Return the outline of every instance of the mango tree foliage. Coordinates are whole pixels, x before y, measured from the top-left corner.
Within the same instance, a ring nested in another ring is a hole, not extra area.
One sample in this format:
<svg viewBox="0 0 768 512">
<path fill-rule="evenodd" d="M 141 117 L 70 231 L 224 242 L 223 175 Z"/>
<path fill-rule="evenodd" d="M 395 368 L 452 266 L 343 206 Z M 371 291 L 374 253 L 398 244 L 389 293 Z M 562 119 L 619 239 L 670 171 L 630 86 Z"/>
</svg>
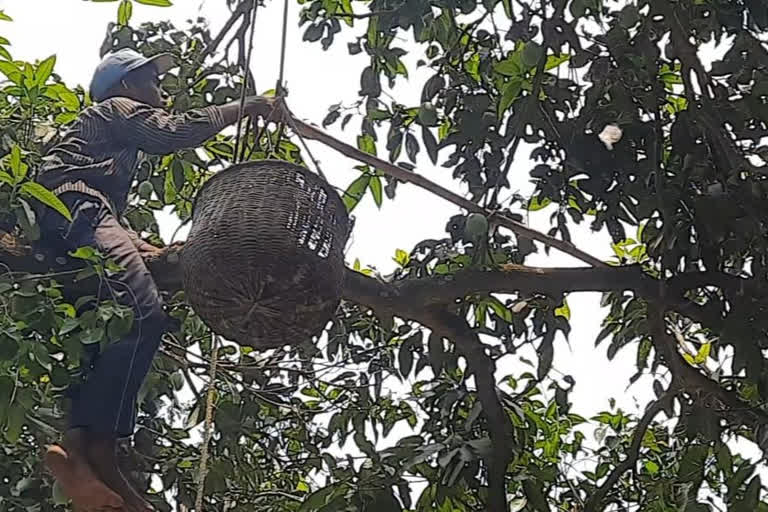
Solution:
<svg viewBox="0 0 768 512">
<path fill-rule="evenodd" d="M 323 337 L 288 350 L 262 353 L 228 343 L 219 351 L 214 432 L 204 498 L 208 509 L 235 511 L 496 511 L 499 497 L 514 511 L 646 510 L 650 511 L 767 510 L 758 464 L 732 451 L 730 441 L 739 438 L 766 447 L 766 280 L 765 138 L 768 120 L 765 36 L 768 12 L 761 1 L 462 0 L 302 0 L 303 40 L 330 48 L 346 30 L 349 54 L 370 60 L 361 75 L 359 96 L 332 107 L 323 123 L 353 129 L 360 151 L 378 155 L 416 173 L 420 153 L 452 174 L 476 203 L 519 219 L 542 209 L 552 213 L 550 235 L 569 242 L 571 226 L 585 222 L 612 235 L 616 266 L 635 266 L 640 279 L 627 279 L 622 291 L 595 279 L 608 312 L 597 340 L 611 360 L 619 350 L 636 353 L 637 373 L 610 385 L 618 390 L 650 374 L 657 398 L 640 417 L 615 408 L 584 418 L 568 399 L 576 382 L 551 368 L 555 350 L 568 350 L 560 338 L 570 333 L 569 283 L 551 283 L 512 294 L 471 294 L 415 323 L 409 298 L 385 312 L 344 301 Z M 63 292 L 72 277 L 7 269 L 0 276 L 0 511 L 52 511 L 64 503 L 40 465 L 40 450 L 62 431 L 67 386 L 75 381 L 83 352 L 118 338 L 131 324 L 130 314 L 107 301 L 86 314 Z M 200 458 L 199 429 L 204 417 L 204 389 L 211 350 L 211 334 L 185 303 L 182 293 L 168 294 L 168 301 L 183 326 L 181 337 L 166 340 L 140 396 L 140 428 L 124 449 L 125 466 L 161 511 L 193 506 Z M 0 38 L 0 209 L 5 227 L 31 242 L 39 236 L 33 205 L 36 200 L 68 214 L 56 198 L 33 181 L 40 157 L 91 100 L 83 88 L 67 86 L 55 72 L 55 56 L 33 63 L 15 60 L 5 39 Z M 131 46 L 148 55 L 170 50 L 182 65 L 162 81 L 178 111 L 239 98 L 245 45 L 236 32 L 252 3 L 228 1 L 234 19 L 231 32 L 212 34 L 201 19 L 182 29 L 164 21 L 137 26 L 131 22 L 134 4 L 169 6 L 166 0 L 122 0 L 101 51 Z M 136 230 L 160 245 L 153 213 L 170 205 L 181 221 L 189 221 L 195 193 L 211 173 L 235 160 L 235 137 L 221 134 L 202 148 L 147 160 L 140 166 L 127 217 Z M 463 215 L 446 219 L 446 235 L 394 253 L 397 271 L 380 279 L 396 284 L 453 278 L 475 266 L 476 235 L 467 240 Z M 243 158 L 273 157 L 304 163 L 297 141 L 273 128 L 246 128 Z M 343 198 L 351 210 L 360 200 L 397 201 L 398 182 L 377 169 L 362 166 Z M 543 247 L 501 229 L 485 243 L 493 264 L 515 269 Z M 401 104 L 387 91 L 414 73 L 414 66 L 430 70 L 418 104 Z M 116 271 L 93 251 L 83 250 L 84 273 Z M 702 47 L 713 42 L 728 50 L 710 65 L 702 61 Z M 607 125 L 616 125 L 623 135 L 609 147 L 597 137 Z M 513 361 L 514 373 L 489 380 L 496 362 Z M 510 194 L 524 178 L 536 184 L 532 197 Z M 531 162 L 528 178 L 509 173 L 515 159 Z M 351 268 L 366 275 L 376 274 L 358 261 Z M 533 362 L 519 355 L 532 347 L 539 357 Z"/>
</svg>

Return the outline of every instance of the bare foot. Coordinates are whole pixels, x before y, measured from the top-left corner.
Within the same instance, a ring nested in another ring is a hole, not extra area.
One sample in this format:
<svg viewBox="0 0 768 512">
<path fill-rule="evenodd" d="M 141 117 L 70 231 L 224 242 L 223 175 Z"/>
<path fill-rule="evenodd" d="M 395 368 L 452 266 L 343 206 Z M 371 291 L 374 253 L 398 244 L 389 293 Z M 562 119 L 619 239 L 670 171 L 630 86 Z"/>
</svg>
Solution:
<svg viewBox="0 0 768 512">
<path fill-rule="evenodd" d="M 52 444 L 47 450 L 44 459 L 46 465 L 61 486 L 65 494 L 71 499 L 76 510 L 87 512 L 121 510 L 124 503 L 123 499 L 101 482 L 88 464 L 87 459 L 75 450 Z"/>
<path fill-rule="evenodd" d="M 97 474 L 106 484 L 123 498 L 126 512 L 154 512 L 154 508 L 149 504 L 129 482 L 123 473 L 119 469 L 114 440 L 92 440 L 88 445 L 87 453 L 88 459 Z"/>
</svg>

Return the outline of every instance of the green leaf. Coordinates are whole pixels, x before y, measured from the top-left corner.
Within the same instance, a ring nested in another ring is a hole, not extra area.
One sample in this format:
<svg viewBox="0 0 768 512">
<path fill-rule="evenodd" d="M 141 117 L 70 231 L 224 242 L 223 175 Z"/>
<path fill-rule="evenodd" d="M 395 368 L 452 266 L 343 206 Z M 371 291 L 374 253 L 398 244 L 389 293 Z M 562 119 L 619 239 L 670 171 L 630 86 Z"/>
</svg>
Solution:
<svg viewBox="0 0 768 512">
<path fill-rule="evenodd" d="M 375 141 L 372 136 L 366 134 L 357 138 L 357 147 L 362 151 L 371 155 L 376 156 L 377 152 Z"/>
<path fill-rule="evenodd" d="M 37 85 L 43 85 L 47 82 L 53 71 L 56 61 L 56 56 L 52 55 L 39 64 L 35 73 L 35 80 L 34 80 Z"/>
<path fill-rule="evenodd" d="M 75 330 L 80 326 L 78 318 L 67 318 L 63 323 L 61 328 L 59 332 L 59 335 L 63 336 Z"/>
<path fill-rule="evenodd" d="M 543 483 L 531 479 L 523 480 L 523 488 L 529 503 L 529 507 L 532 511 L 541 512 L 546 512 L 550 510 L 543 492 Z"/>
<path fill-rule="evenodd" d="M 519 96 L 522 90 L 522 80 L 518 79 L 514 79 L 506 83 L 502 96 L 499 102 L 498 113 L 500 119 L 509 107 Z"/>
<path fill-rule="evenodd" d="M 23 74 L 21 69 L 16 63 L 12 62 L 0 61 L 0 72 L 4 75 L 15 84 L 20 85 L 23 80 Z"/>
<path fill-rule="evenodd" d="M 348 212 L 351 212 L 355 208 L 362 198 L 368 188 L 371 177 L 370 175 L 366 173 L 357 178 L 345 191 L 342 198 Z"/>
<path fill-rule="evenodd" d="M 711 348 L 711 343 L 704 343 L 700 348 L 697 354 L 693 360 L 693 364 L 703 364 L 708 358 L 710 354 Z"/>
<path fill-rule="evenodd" d="M 80 342 L 85 345 L 89 345 L 99 343 L 104 339 L 105 333 L 104 328 L 95 328 L 86 330 L 81 334 L 80 338 Z"/>
<path fill-rule="evenodd" d="M 427 152 L 430 159 L 433 164 L 437 164 L 438 149 L 438 145 L 437 141 L 429 128 L 423 125 L 422 130 L 422 139 Z"/>
<path fill-rule="evenodd" d="M 406 145 L 406 153 L 410 161 L 414 163 L 416 162 L 416 157 L 419 152 L 420 147 L 416 138 L 412 133 L 408 132 L 405 139 Z"/>
<path fill-rule="evenodd" d="M 351 4 L 351 0 L 341 0 L 337 5 L 337 10 L 340 14 L 349 15 L 354 14 L 353 9 Z M 341 19 L 349 26 L 352 27 L 354 23 L 354 18 L 350 16 L 345 16 Z"/>
<path fill-rule="evenodd" d="M 174 177 L 173 167 L 177 166 L 181 167 L 181 163 L 175 158 L 170 168 L 166 171 L 165 175 L 164 186 L 164 202 L 167 204 L 173 204 L 176 198 L 177 194 L 177 188 Z"/>
<path fill-rule="evenodd" d="M 409 253 L 401 249 L 396 249 L 394 261 L 398 263 L 400 266 L 405 267 L 409 263 L 410 259 Z"/>
<path fill-rule="evenodd" d="M 133 9 L 133 5 L 131 0 L 123 0 L 120 5 L 118 9 L 118 24 L 122 26 L 128 25 L 132 16 Z"/>
<path fill-rule="evenodd" d="M 60 483 L 57 481 L 55 481 L 52 488 L 52 500 L 55 505 L 66 505 L 69 503 L 69 499 L 65 495 Z"/>
<path fill-rule="evenodd" d="M 628 29 L 634 26 L 640 19 L 640 15 L 637 5 L 629 4 L 620 12 L 619 17 L 619 23 L 623 28 Z"/>
<path fill-rule="evenodd" d="M 519 499 L 512 500 L 510 503 L 510 512 L 518 512 L 524 509 L 527 503 L 527 499 L 525 498 L 517 498 Z"/>
<path fill-rule="evenodd" d="M 78 116 L 76 112 L 63 112 L 65 113 L 58 114 L 55 118 L 55 122 L 59 124 L 64 125 L 68 124 L 76 120 Z"/>
<path fill-rule="evenodd" d="M 9 408 L 7 418 L 5 437 L 10 443 L 14 443 L 19 439 L 25 419 L 26 415 L 25 409 L 19 403 L 14 403 Z"/>
<path fill-rule="evenodd" d="M 571 312 L 568 304 L 566 300 L 564 298 L 562 306 L 558 308 L 554 311 L 555 316 L 561 316 L 565 318 L 566 320 L 570 320 L 571 316 Z"/>
<path fill-rule="evenodd" d="M 305 498 L 302 504 L 299 508 L 299 512 L 313 512 L 321 510 L 330 500 L 336 488 L 336 484 L 331 485 L 323 488 L 313 493 Z"/>
<path fill-rule="evenodd" d="M 90 261 L 97 259 L 97 253 L 95 249 L 91 247 L 85 246 L 77 249 L 76 251 L 70 252 L 70 256 L 77 259 L 81 259 L 85 260 Z"/>
<path fill-rule="evenodd" d="M 521 60 L 523 65 L 527 68 L 535 67 L 544 54 L 544 48 L 538 44 L 532 41 L 528 41 L 525 45 L 521 54 Z"/>
<path fill-rule="evenodd" d="M 23 170 L 22 166 L 22 162 L 21 151 L 18 145 L 14 145 L 11 150 L 10 155 L 9 164 L 14 177 L 16 178 L 14 183 L 20 182 L 24 177 L 25 172 Z"/>
<path fill-rule="evenodd" d="M 145 5 L 155 6 L 162 7 L 168 7 L 173 5 L 171 1 L 169 0 L 135 0 L 139 3 Z"/>
<path fill-rule="evenodd" d="M 494 67 L 494 71 L 502 75 L 518 78 L 522 80 L 522 66 L 520 54 L 516 52 L 510 54 L 506 59 L 498 63 Z"/>
<path fill-rule="evenodd" d="M 377 207 L 381 208 L 383 201 L 382 184 L 379 176 L 372 176 L 369 182 L 369 187 L 370 189 Z"/>
<path fill-rule="evenodd" d="M 546 62 L 545 66 L 545 70 L 547 71 L 558 67 L 562 64 L 570 60 L 570 55 L 566 53 L 563 53 L 558 55 L 549 55 Z"/>
<path fill-rule="evenodd" d="M 0 21 L 13 21 L 13 19 L 9 16 L 2 10 L 0 10 Z"/>
<path fill-rule="evenodd" d="M 492 309 L 496 315 L 504 321 L 508 323 L 513 321 L 513 316 L 511 311 L 502 303 L 498 299 L 494 297 L 490 297 L 483 302 Z"/>
<path fill-rule="evenodd" d="M 529 200 L 527 211 L 537 211 L 545 208 L 551 203 L 551 199 L 547 198 L 541 198 L 541 200 L 538 196 L 534 196 Z"/>
<path fill-rule="evenodd" d="M 537 371 L 538 380 L 541 380 L 548 374 L 552 366 L 554 354 L 553 342 L 554 340 L 554 329 L 548 328 L 543 337 L 541 345 L 538 349 L 539 357 L 539 363 Z"/>
<path fill-rule="evenodd" d="M 428 339 L 428 346 L 429 360 L 435 375 L 439 375 L 443 366 L 445 357 L 445 352 L 442 337 L 432 332 Z"/>
<path fill-rule="evenodd" d="M 21 188 L 22 193 L 31 197 L 52 208 L 66 218 L 67 220 L 72 221 L 71 214 L 66 206 L 55 194 L 36 182 L 27 181 L 23 184 Z"/>
</svg>

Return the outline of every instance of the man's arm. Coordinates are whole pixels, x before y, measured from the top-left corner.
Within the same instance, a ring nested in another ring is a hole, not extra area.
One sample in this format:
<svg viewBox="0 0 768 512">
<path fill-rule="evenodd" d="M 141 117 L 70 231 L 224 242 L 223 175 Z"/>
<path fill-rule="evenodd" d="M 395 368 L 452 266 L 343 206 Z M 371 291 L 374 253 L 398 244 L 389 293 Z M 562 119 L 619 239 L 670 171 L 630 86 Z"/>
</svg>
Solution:
<svg viewBox="0 0 768 512">
<path fill-rule="evenodd" d="M 239 101 L 220 106 L 212 106 L 191 110 L 182 114 L 171 114 L 162 109 L 153 107 L 125 98 L 114 98 L 110 100 L 111 118 L 110 129 L 116 140 L 150 154 L 167 154 L 179 149 L 192 148 L 200 145 L 227 126 L 237 122 L 240 107 Z M 247 99 L 244 114 L 270 115 L 272 100 L 256 97 Z"/>
</svg>

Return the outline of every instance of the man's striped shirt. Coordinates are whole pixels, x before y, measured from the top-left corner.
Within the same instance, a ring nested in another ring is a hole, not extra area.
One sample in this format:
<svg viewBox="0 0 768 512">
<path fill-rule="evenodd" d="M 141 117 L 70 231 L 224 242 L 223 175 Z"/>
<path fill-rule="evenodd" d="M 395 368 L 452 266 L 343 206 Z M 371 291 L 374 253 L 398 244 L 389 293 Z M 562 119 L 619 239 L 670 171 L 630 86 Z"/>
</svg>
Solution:
<svg viewBox="0 0 768 512">
<path fill-rule="evenodd" d="M 127 98 L 117 97 L 106 100 L 84 110 L 60 142 L 44 157 L 38 181 L 51 190 L 66 184 L 82 183 L 106 196 L 118 213 L 124 210 L 135 175 L 140 152 L 158 155 L 168 154 L 180 149 L 193 148 L 198 146 L 235 120 L 225 119 L 221 109 L 215 106 L 192 110 L 182 114 L 173 114 Z"/>
</svg>

